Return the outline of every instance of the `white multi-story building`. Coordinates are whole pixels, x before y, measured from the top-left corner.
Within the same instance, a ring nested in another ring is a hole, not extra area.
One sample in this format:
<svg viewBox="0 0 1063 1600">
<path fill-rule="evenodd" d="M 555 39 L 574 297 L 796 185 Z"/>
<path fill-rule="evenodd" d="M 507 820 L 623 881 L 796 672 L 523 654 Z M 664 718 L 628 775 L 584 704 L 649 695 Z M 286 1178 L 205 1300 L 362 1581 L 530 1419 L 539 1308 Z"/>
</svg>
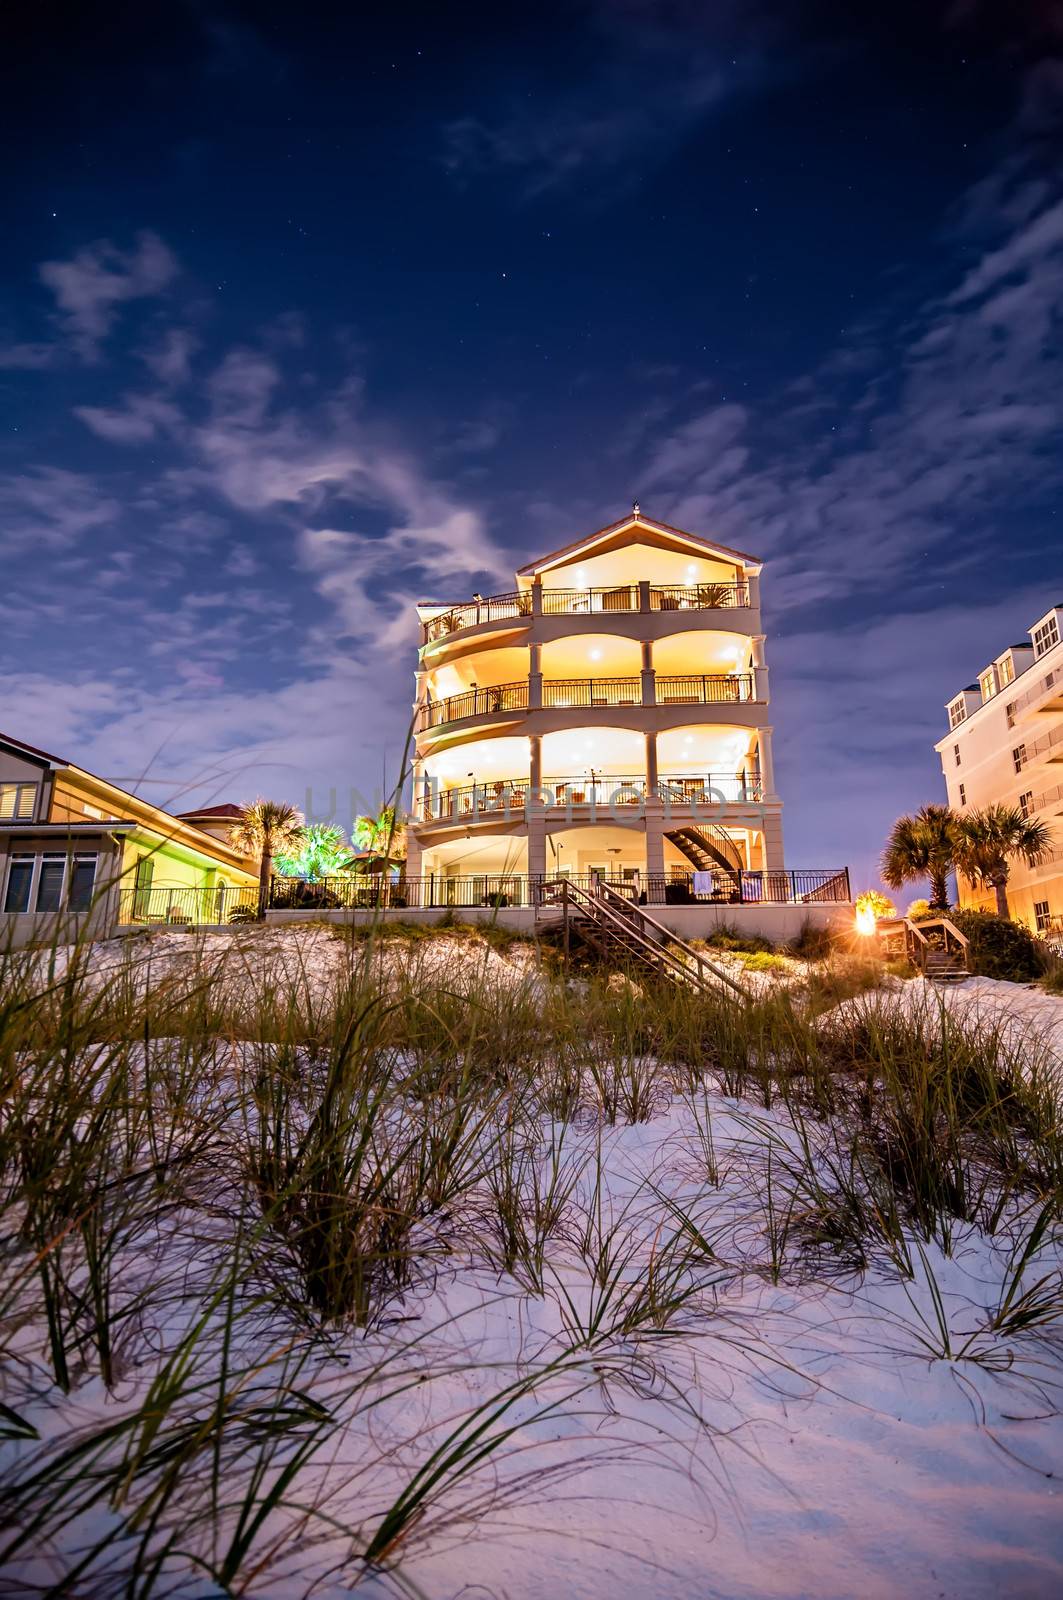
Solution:
<svg viewBox="0 0 1063 1600">
<path fill-rule="evenodd" d="M 1054 606 L 1030 628 L 1029 639 L 998 654 L 978 675 L 977 679 L 947 702 L 949 733 L 934 746 L 941 757 L 949 805 L 958 812 L 1004 802 L 1048 823 L 1056 835 L 1052 850 L 1040 865 L 1030 868 L 1019 857 L 1012 860 L 1007 896 L 1012 916 L 1039 932 L 1056 931 L 1063 922 L 1063 830 L 1057 820 L 1063 813 L 1063 606 Z M 960 905 L 994 909 L 994 894 L 960 877 Z"/>
<path fill-rule="evenodd" d="M 422 630 L 415 708 L 414 790 L 406 872 L 410 881 L 483 885 L 484 896 L 527 905 L 544 876 L 625 881 L 652 899 L 779 900 L 848 898 L 844 873 L 789 874 L 783 867 L 782 806 L 775 786 L 757 558 L 645 517 L 636 506 L 630 516 L 521 567 L 511 593 L 418 607 Z"/>
</svg>

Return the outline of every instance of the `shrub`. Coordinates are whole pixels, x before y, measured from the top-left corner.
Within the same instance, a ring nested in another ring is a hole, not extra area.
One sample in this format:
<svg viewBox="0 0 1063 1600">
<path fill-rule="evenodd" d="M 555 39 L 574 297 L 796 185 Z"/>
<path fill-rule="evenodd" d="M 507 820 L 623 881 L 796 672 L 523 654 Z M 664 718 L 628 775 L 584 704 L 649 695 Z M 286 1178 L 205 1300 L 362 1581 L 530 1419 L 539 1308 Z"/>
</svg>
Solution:
<svg viewBox="0 0 1063 1600">
<path fill-rule="evenodd" d="M 968 961 L 971 972 L 981 976 L 1018 982 L 1032 982 L 1042 976 L 1046 969 L 1047 959 L 1043 946 L 1023 924 L 980 910 L 958 910 L 949 912 L 949 919 L 969 940 Z"/>
<path fill-rule="evenodd" d="M 760 950 L 755 952 L 740 952 L 740 958 L 743 968 L 748 971 L 790 971 L 787 960 L 783 956 L 767 951 Z"/>
<path fill-rule="evenodd" d="M 785 947 L 788 953 L 806 960 L 822 960 L 830 955 L 836 942 L 836 936 L 832 928 L 806 916 L 796 936 L 787 942 Z"/>
<path fill-rule="evenodd" d="M 703 941 L 707 947 L 733 952 L 758 953 L 770 953 L 774 948 L 772 942 L 766 938 L 755 934 L 743 934 L 734 926 L 725 924 L 720 926 Z"/>
</svg>

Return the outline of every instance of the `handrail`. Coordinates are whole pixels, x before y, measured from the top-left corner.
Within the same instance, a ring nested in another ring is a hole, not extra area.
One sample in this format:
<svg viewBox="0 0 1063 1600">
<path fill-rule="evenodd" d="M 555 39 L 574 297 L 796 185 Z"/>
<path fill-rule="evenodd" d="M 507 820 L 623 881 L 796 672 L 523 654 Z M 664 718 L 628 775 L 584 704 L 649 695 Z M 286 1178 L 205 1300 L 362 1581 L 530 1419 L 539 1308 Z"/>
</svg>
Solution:
<svg viewBox="0 0 1063 1600">
<path fill-rule="evenodd" d="M 641 906 L 636 905 L 611 887 L 598 883 L 593 891 L 580 888 L 563 879 L 558 887 L 556 883 L 542 886 L 554 893 L 560 886 L 560 897 L 566 920 L 570 903 L 591 911 L 592 919 L 603 920 L 624 934 L 633 937 L 643 950 L 675 975 L 694 980 L 703 990 L 709 987 L 702 968 L 708 967 L 712 973 L 746 1000 L 750 998 L 746 990 L 737 981 L 649 916 Z M 697 969 L 695 974 L 675 953 L 677 948 L 694 960 Z M 666 943 L 651 939 L 644 930 L 647 923 L 659 931 Z M 623 906 L 623 911 L 617 910 L 617 905 Z"/>
<path fill-rule="evenodd" d="M 541 589 L 540 608 L 543 616 L 608 614 L 612 612 L 635 614 L 644 611 L 647 598 L 649 611 L 734 609 L 750 606 L 749 582 L 705 582 L 689 584 L 661 584 L 644 581 L 595 588 Z M 424 643 L 430 644 L 482 623 L 534 616 L 534 589 L 523 590 L 459 602 L 442 602 L 436 615 L 423 622 Z"/>
<path fill-rule="evenodd" d="M 745 998 L 749 998 L 748 992 L 741 984 L 709 958 L 704 956 L 658 921 L 640 905 L 636 905 L 632 902 L 625 902 L 640 921 L 654 928 L 674 947 L 678 948 L 695 960 L 700 971 L 703 966 L 708 967 L 713 973 Z M 599 882 L 597 889 L 598 894 L 603 897 L 611 895 L 620 900 L 625 899 L 610 885 Z"/>
</svg>

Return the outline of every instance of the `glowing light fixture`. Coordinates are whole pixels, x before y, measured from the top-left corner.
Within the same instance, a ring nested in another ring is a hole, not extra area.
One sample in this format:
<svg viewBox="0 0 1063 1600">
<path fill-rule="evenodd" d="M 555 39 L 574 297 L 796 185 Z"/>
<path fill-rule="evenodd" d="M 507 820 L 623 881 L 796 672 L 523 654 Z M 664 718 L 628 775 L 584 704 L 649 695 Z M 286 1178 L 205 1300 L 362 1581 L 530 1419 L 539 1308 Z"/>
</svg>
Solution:
<svg viewBox="0 0 1063 1600">
<path fill-rule="evenodd" d="M 856 932 L 862 936 L 873 936 L 876 931 L 877 920 L 873 908 L 867 905 L 857 907 L 855 917 Z"/>
</svg>

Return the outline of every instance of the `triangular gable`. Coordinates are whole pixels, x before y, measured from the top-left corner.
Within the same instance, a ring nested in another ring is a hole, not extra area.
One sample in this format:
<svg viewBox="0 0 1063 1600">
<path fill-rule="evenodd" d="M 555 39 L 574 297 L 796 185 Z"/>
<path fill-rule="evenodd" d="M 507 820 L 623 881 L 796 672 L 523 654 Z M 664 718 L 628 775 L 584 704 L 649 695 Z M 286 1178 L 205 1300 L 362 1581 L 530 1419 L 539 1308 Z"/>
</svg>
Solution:
<svg viewBox="0 0 1063 1600">
<path fill-rule="evenodd" d="M 568 565 L 575 559 L 604 554 L 634 543 L 644 543 L 672 550 L 693 550 L 704 556 L 715 557 L 742 563 L 750 572 L 759 572 L 762 563 L 756 557 L 644 516 L 640 513 L 632 513 L 617 522 L 600 529 L 582 539 L 531 562 L 518 570 L 517 578 L 533 578 L 559 566 Z"/>
<path fill-rule="evenodd" d="M 5 734 L 0 733 L 0 748 L 7 748 L 17 755 L 27 758 L 31 763 L 53 768 L 65 768 L 68 764 L 65 760 Z"/>
</svg>

